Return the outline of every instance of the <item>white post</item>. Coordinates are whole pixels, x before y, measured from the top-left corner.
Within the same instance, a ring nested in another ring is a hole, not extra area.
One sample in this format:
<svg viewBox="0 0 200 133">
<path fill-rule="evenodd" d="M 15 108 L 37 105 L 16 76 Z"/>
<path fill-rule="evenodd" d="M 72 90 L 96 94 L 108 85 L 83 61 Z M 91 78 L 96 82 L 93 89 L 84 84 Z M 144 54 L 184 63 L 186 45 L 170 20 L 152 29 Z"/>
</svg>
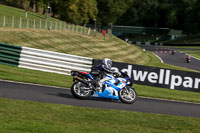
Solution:
<svg viewBox="0 0 200 133">
<path fill-rule="evenodd" d="M 89 27 L 88 32 L 88 37 L 90 34 L 91 29 Z"/>
<path fill-rule="evenodd" d="M 60 30 L 62 30 L 62 23 L 60 21 Z"/>
<path fill-rule="evenodd" d="M 22 18 L 20 16 L 19 28 L 23 27 L 22 26 Z"/>
<path fill-rule="evenodd" d="M 76 27 L 76 32 L 78 32 L 78 24 Z"/>
<path fill-rule="evenodd" d="M 47 29 L 47 19 L 45 22 L 45 29 Z"/>
<path fill-rule="evenodd" d="M 3 23 L 3 27 L 7 26 L 6 25 L 6 16 L 4 16 Z"/>
<path fill-rule="evenodd" d="M 27 18 L 27 28 L 29 28 L 29 20 Z"/>
<path fill-rule="evenodd" d="M 34 21 L 33 27 L 35 30 L 35 18 Z"/>
<path fill-rule="evenodd" d="M 12 16 L 12 28 L 14 28 L 14 16 Z"/>
<path fill-rule="evenodd" d="M 40 31 L 42 27 L 42 22 L 40 18 Z"/>
<path fill-rule="evenodd" d="M 55 30 L 57 30 L 57 20 L 56 23 Z"/>
<path fill-rule="evenodd" d="M 51 22 L 50 26 L 51 24 L 50 28 L 52 31 L 53 27 L 52 20 Z"/>
</svg>

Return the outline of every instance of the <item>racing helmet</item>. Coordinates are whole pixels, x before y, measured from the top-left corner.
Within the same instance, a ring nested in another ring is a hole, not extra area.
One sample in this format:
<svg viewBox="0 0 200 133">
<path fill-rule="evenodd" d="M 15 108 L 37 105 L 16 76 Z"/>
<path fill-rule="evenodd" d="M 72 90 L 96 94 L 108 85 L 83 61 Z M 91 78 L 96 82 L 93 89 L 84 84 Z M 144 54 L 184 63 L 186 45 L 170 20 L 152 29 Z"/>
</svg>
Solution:
<svg viewBox="0 0 200 133">
<path fill-rule="evenodd" d="M 110 58 L 106 58 L 103 60 L 103 64 L 105 68 L 110 70 L 112 66 L 112 60 L 108 59 Z"/>
</svg>

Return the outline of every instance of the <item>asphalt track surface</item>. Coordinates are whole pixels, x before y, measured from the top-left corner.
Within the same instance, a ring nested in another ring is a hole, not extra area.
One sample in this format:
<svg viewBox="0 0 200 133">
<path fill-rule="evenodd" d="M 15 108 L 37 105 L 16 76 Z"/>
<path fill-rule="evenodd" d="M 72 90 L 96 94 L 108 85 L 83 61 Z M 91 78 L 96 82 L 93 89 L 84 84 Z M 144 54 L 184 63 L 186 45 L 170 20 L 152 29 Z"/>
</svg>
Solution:
<svg viewBox="0 0 200 133">
<path fill-rule="evenodd" d="M 13 99 L 17 99 L 31 101 L 41 102 L 48 103 L 63 104 L 77 106 L 85 107 L 98 108 L 109 109 L 124 110 L 138 112 L 164 114 L 181 116 L 196 117 L 200 118 L 200 104 L 170 101 L 155 99 L 143 98 L 139 97 L 137 101 L 135 103 L 131 104 L 126 104 L 122 103 L 119 101 L 113 101 L 109 100 L 92 98 L 87 100 L 81 100 L 74 98 L 71 94 L 70 90 L 66 88 L 63 88 L 51 87 L 34 85 L 18 83 L 14 82 L 6 81 L 0 81 L 0 97 L 4 98 Z"/>
<path fill-rule="evenodd" d="M 191 62 L 189 63 L 186 62 L 186 53 L 178 52 L 178 50 L 200 50 L 200 49 L 186 48 L 173 48 L 169 50 L 167 49 L 169 48 L 163 47 L 142 45 L 140 47 L 144 48 L 143 49 L 151 51 L 157 54 L 163 61 L 165 63 L 173 65 L 182 67 L 198 71 L 200 71 L 200 59 L 191 57 Z M 176 51 L 174 55 L 172 55 L 170 54 L 170 50 L 172 50 L 172 49 Z"/>
</svg>

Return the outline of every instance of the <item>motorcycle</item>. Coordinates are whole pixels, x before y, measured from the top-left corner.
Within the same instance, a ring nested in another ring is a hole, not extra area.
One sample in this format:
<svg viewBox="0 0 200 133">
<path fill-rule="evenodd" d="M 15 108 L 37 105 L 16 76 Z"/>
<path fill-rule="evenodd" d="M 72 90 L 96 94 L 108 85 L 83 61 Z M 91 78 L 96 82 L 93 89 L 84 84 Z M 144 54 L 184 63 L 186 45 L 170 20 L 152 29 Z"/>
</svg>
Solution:
<svg viewBox="0 0 200 133">
<path fill-rule="evenodd" d="M 191 56 L 187 55 L 186 58 L 186 62 L 189 63 L 191 62 Z"/>
<path fill-rule="evenodd" d="M 71 88 L 71 92 L 73 96 L 79 99 L 86 99 L 90 97 L 107 98 L 111 99 L 120 100 L 124 103 L 131 104 L 135 102 L 137 98 L 137 94 L 135 90 L 130 86 L 132 86 L 132 82 L 129 76 L 125 73 L 121 73 L 121 76 L 112 75 L 110 74 L 106 74 L 105 78 L 101 79 L 99 83 L 102 83 L 98 90 L 94 85 L 93 86 L 95 79 L 94 80 L 95 74 L 92 74 L 86 72 L 72 71 L 71 72 L 72 77 L 73 75 L 73 79 L 74 83 Z M 98 73 L 96 74 L 97 76 L 98 74 Z"/>
</svg>

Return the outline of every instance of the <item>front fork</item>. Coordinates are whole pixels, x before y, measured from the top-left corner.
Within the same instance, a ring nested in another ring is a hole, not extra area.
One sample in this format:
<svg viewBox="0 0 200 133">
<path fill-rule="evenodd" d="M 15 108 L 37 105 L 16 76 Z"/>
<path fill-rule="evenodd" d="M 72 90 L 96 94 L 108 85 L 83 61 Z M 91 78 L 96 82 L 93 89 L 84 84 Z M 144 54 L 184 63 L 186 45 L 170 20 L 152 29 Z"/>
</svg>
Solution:
<svg viewBox="0 0 200 133">
<path fill-rule="evenodd" d="M 124 87 L 125 91 L 127 94 L 127 96 L 130 92 L 131 88 L 129 86 L 125 86 L 127 87 Z"/>
</svg>

